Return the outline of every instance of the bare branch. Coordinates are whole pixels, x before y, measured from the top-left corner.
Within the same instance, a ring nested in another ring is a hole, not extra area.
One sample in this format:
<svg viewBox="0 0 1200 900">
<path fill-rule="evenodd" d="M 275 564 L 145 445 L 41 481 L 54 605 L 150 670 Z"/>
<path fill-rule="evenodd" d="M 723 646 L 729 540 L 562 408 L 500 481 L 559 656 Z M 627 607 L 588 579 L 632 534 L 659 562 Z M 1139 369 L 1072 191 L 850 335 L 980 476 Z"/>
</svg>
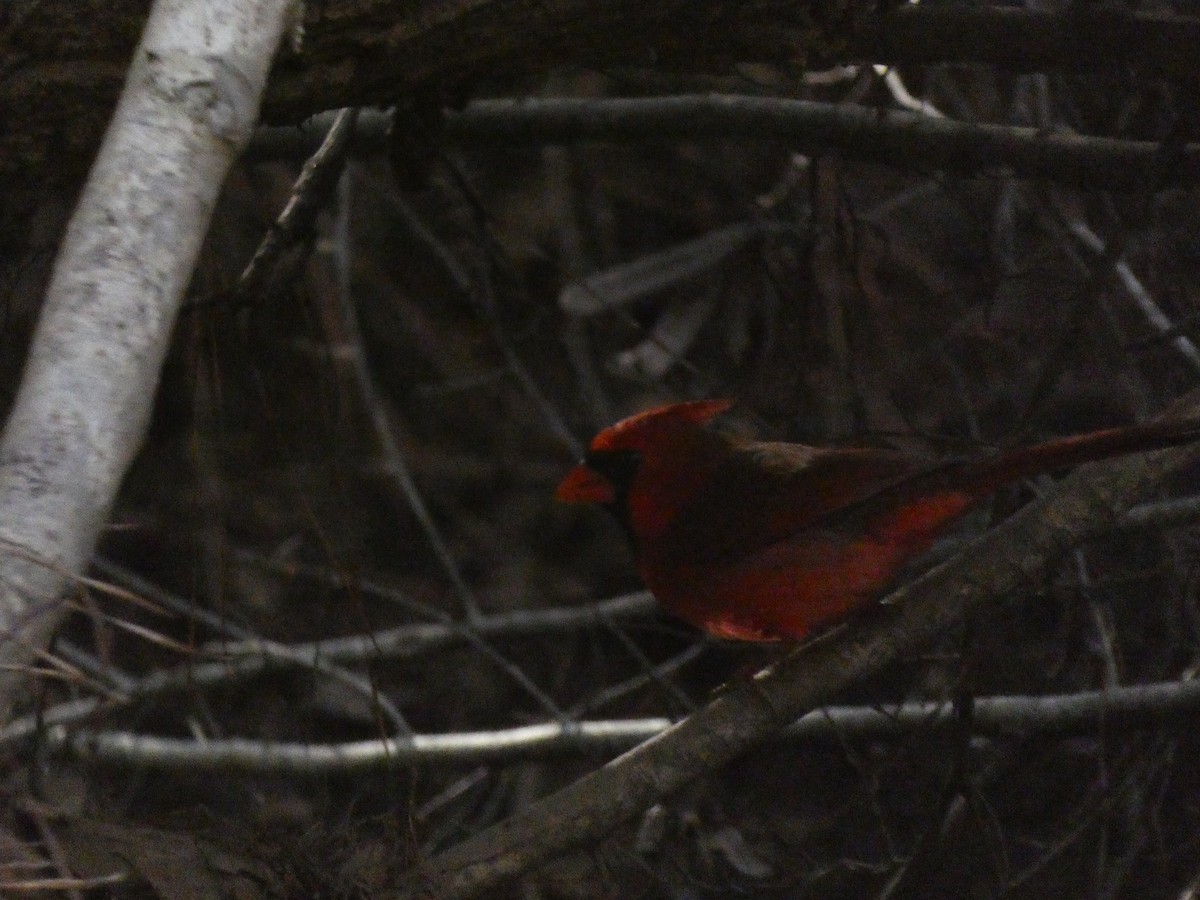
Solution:
<svg viewBox="0 0 1200 900">
<path fill-rule="evenodd" d="M 309 242 L 317 216 L 334 194 L 353 135 L 357 109 L 339 110 L 320 147 L 305 164 L 285 208 L 270 229 L 241 275 L 233 290 L 233 300 L 243 302 L 253 299 L 271 284 L 284 278 L 299 265 L 299 254 L 288 259 L 287 252 Z"/>
<path fill-rule="evenodd" d="M 452 765 L 527 760 L 558 755 L 598 755 L 624 751 L 667 730 L 673 723 L 664 718 L 580 722 L 566 725 L 554 722 L 491 731 L 417 735 L 342 744 L 282 743 L 259 739 L 204 739 L 165 738 L 112 730 L 68 729 L 76 705 L 68 703 L 50 710 L 18 735 L 13 727 L 0 734 L 0 745 L 31 738 L 38 724 L 46 726 L 41 735 L 50 749 L 96 764 L 157 768 L 304 775 L 326 774 L 398 765 Z M 1052 696 L 1000 696 L 975 699 L 970 724 L 972 734 L 992 736 L 1035 733 L 1069 735 L 1135 728 L 1194 713 L 1200 703 L 1200 680 L 1193 679 Z M 874 739 L 935 732 L 957 721 L 958 711 L 946 701 L 917 701 L 898 705 L 817 708 L 781 732 L 780 739 L 801 742 L 821 740 Z"/>
<path fill-rule="evenodd" d="M 641 98 L 529 98 L 517 100 L 480 100 L 446 117 L 445 139 L 468 145 L 548 144 L 582 142 L 651 142 L 709 140 L 783 140 L 798 151 L 880 163 L 903 169 L 976 173 L 1006 169 L 1018 177 L 1039 178 L 1075 186 L 1118 190 L 1172 183 L 1192 183 L 1200 178 L 1200 145 L 1186 145 L 1164 171 L 1158 143 L 1044 131 L 1036 128 L 960 121 L 905 111 L 769 97 L 712 94 Z M 284 152 L 299 154 L 320 140 L 327 127 L 325 116 L 303 129 L 268 129 L 263 132 L 254 156 L 264 158 Z M 383 124 L 376 117 L 364 117 L 359 150 L 383 151 Z"/>
</svg>

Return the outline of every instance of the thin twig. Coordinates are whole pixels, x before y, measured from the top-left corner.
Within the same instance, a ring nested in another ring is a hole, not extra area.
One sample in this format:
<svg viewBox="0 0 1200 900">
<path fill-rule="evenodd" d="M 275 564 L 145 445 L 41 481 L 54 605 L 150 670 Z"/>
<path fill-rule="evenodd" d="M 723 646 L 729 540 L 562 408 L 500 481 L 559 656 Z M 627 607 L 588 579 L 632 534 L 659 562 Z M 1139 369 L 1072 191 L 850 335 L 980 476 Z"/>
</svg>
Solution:
<svg viewBox="0 0 1200 900">
<path fill-rule="evenodd" d="M 376 689 L 370 679 L 349 671 L 319 652 L 305 653 L 281 643 L 265 639 L 177 596 L 120 565 L 98 556 L 92 563 L 96 569 L 163 607 L 199 622 L 234 640 L 260 660 L 255 671 L 260 671 L 272 665 L 298 666 L 308 668 L 346 686 L 366 699 L 385 716 L 397 733 L 403 735 L 412 733 L 399 709 Z M 181 680 L 185 685 L 200 675 L 195 664 L 189 661 L 173 678 L 170 674 L 160 675 L 161 683 L 152 682 L 154 675 L 144 680 L 138 689 L 143 695 L 168 689 Z M 209 683 L 229 678 L 229 668 L 223 663 L 219 663 L 205 677 Z"/>
<path fill-rule="evenodd" d="M 299 266 L 301 259 L 299 255 L 285 259 L 285 254 L 311 240 L 318 213 L 329 203 L 335 191 L 350 148 L 358 112 L 354 107 L 338 111 L 319 148 L 305 163 L 287 203 L 238 279 L 229 298 L 236 302 L 245 302 L 255 299 L 271 284 L 288 278 L 288 274 Z"/>
<path fill-rule="evenodd" d="M 421 495 L 399 444 L 385 399 L 377 387 L 364 348 L 350 277 L 350 185 L 353 172 L 352 167 L 344 174 L 335 227 L 337 234 L 335 242 L 336 303 L 343 335 L 342 348 L 349 361 L 362 404 L 369 417 L 388 472 L 404 503 L 420 525 L 433 552 L 451 584 L 468 620 L 480 617 L 479 605 Z"/>
</svg>

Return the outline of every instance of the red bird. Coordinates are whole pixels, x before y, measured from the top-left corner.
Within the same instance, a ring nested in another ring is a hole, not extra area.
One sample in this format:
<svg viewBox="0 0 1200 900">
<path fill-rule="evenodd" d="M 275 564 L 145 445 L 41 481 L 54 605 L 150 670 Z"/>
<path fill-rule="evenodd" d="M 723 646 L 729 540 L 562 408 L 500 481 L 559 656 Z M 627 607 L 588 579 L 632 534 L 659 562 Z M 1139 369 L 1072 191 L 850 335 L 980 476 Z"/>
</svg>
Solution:
<svg viewBox="0 0 1200 900">
<path fill-rule="evenodd" d="M 632 416 L 598 433 L 583 461 L 569 472 L 555 492 L 559 500 L 597 503 L 612 510 L 630 535 L 644 582 L 669 612 L 719 637 L 750 641 L 797 640 L 885 594 L 905 565 L 927 550 L 944 529 L 1003 485 L 1025 477 L 1106 457 L 1166 447 L 1200 439 L 1200 423 L 1166 422 L 1100 431 L 975 458 L 939 462 L 892 450 L 814 447 L 788 443 L 749 441 L 704 426 L 731 406 L 731 400 L 708 400 L 663 406 Z"/>
</svg>

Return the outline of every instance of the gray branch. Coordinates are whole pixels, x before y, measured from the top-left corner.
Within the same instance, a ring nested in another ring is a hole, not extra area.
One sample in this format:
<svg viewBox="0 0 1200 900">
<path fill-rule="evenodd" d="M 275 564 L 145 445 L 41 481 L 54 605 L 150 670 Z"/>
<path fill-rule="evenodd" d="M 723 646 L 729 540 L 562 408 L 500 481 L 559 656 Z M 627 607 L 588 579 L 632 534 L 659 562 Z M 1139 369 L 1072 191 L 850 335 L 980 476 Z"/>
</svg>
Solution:
<svg viewBox="0 0 1200 900">
<path fill-rule="evenodd" d="M 546 145 L 585 142 L 624 143 L 659 143 L 675 141 L 778 141 L 811 155 L 828 154 L 902 168 L 971 174 L 1006 170 L 1019 177 L 1043 179 L 1072 186 L 1112 190 L 1157 188 L 1167 183 L 1193 183 L 1200 178 L 1200 144 L 1190 143 L 1166 160 L 1159 143 L 1046 131 L 1035 128 L 937 118 L 906 111 L 771 97 L 710 94 L 641 98 L 537 98 L 480 100 L 446 116 L 444 138 L 452 144 L 472 146 Z M 329 127 L 330 116 L 317 116 L 302 128 L 265 128 L 256 135 L 250 158 L 305 155 L 313 150 Z M 360 152 L 384 152 L 386 117 L 378 113 L 364 117 L 354 147 Z"/>
<path fill-rule="evenodd" d="M 263 774 L 321 775 L 394 766 L 469 764 L 526 760 L 555 755 L 595 755 L 622 752 L 665 731 L 672 723 L 666 718 L 590 721 L 569 724 L 551 722 L 491 731 L 422 735 L 336 744 L 284 743 L 245 738 L 200 740 L 149 736 L 120 731 L 72 730 L 62 725 L 51 725 L 43 732 L 47 748 L 92 763 L 160 769 L 251 772 Z M 1000 696 L 976 699 L 969 722 L 972 733 L 990 736 L 1034 732 L 1069 735 L 1140 727 L 1195 713 L 1200 704 L 1200 680 L 1186 680 L 1052 696 Z M 831 707 L 812 711 L 782 732 L 781 739 L 799 741 L 885 738 L 937 730 L 954 722 L 957 712 L 950 702 L 918 701 L 892 706 Z"/>
</svg>

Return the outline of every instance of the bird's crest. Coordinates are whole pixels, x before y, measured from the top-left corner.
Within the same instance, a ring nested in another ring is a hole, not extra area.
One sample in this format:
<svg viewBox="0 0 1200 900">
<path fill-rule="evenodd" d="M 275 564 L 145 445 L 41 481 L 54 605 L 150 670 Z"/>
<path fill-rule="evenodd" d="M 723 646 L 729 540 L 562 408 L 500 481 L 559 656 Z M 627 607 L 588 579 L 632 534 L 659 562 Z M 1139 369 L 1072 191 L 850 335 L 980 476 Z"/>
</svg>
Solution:
<svg viewBox="0 0 1200 900">
<path fill-rule="evenodd" d="M 622 420 L 600 432 L 592 441 L 591 450 L 595 452 L 635 449 L 642 449 L 650 438 L 665 427 L 669 428 L 684 423 L 702 425 L 729 409 L 735 401 L 728 399 L 713 399 L 664 405 L 647 410 Z"/>
</svg>

